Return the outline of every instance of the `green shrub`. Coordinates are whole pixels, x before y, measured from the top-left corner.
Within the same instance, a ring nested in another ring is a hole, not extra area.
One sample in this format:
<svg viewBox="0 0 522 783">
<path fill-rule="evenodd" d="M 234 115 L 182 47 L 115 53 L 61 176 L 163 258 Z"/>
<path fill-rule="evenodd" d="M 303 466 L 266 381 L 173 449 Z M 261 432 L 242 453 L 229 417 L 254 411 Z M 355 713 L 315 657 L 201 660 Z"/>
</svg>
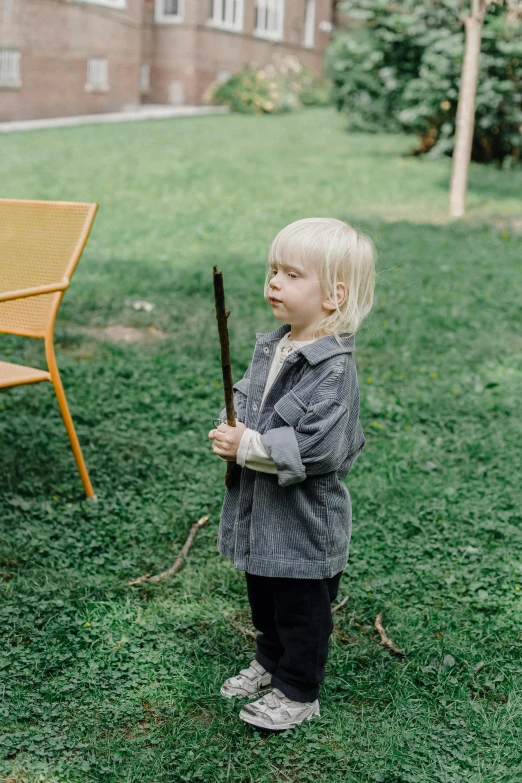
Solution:
<svg viewBox="0 0 522 783">
<path fill-rule="evenodd" d="M 413 0 L 399 0 L 391 6 L 381 0 L 363 0 L 342 4 L 353 22 L 353 29 L 338 32 L 326 53 L 326 68 L 333 84 L 333 99 L 338 109 L 347 113 L 350 129 L 368 131 L 405 131 L 419 134 L 420 142 L 415 154 L 428 152 L 431 157 L 452 153 L 465 33 L 460 14 L 463 5 L 455 0 L 418 3 Z M 476 104 L 476 118 L 471 159 L 481 162 L 496 161 L 505 165 L 520 160 L 522 116 L 522 24 L 507 8 L 507 4 L 501 0 L 489 8 L 484 24 Z"/>
<path fill-rule="evenodd" d="M 203 101 L 230 106 L 232 111 L 247 113 L 278 113 L 299 110 L 305 106 L 320 105 L 327 105 L 330 101 L 329 85 L 316 74 L 312 69 L 302 66 L 294 56 L 290 55 L 283 56 L 276 54 L 271 63 L 259 69 L 250 64 L 245 66 L 226 81 L 212 83 L 203 96 Z"/>
<path fill-rule="evenodd" d="M 275 111 L 278 104 L 279 96 L 276 90 L 276 84 L 270 82 L 266 79 L 259 76 L 258 70 L 248 65 L 234 74 L 226 81 L 221 83 L 215 82 L 204 95 L 204 100 L 220 105 L 229 105 L 232 111 L 247 113 L 259 113 Z"/>
</svg>

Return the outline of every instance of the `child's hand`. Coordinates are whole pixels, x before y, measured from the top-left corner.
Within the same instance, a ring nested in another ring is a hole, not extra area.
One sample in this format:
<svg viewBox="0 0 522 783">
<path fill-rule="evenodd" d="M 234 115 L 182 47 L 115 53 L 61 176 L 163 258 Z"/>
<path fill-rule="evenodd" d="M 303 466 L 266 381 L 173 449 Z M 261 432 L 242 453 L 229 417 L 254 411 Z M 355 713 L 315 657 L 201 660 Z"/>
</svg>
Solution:
<svg viewBox="0 0 522 783">
<path fill-rule="evenodd" d="M 208 433 L 208 437 L 212 440 L 212 449 L 217 455 L 229 461 L 235 461 L 240 440 L 246 428 L 246 424 L 236 421 L 236 426 L 232 427 L 225 423 L 221 423 L 217 429 L 213 429 Z"/>
</svg>

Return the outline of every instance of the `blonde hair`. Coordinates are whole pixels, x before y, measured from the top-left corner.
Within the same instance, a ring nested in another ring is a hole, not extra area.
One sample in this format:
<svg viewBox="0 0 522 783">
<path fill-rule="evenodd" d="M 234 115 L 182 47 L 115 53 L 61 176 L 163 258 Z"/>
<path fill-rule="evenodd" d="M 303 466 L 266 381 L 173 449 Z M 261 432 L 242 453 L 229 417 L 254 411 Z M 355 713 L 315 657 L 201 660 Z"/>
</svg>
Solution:
<svg viewBox="0 0 522 783">
<path fill-rule="evenodd" d="M 306 268 L 315 263 L 324 296 L 331 296 L 334 304 L 338 281 L 345 283 L 347 290 L 345 301 L 330 314 L 323 317 L 314 331 L 334 335 L 339 343 L 338 335 L 345 333 L 355 333 L 373 305 L 375 282 L 375 246 L 370 238 L 343 221 L 333 218 L 304 218 L 296 221 L 283 228 L 273 240 L 269 251 L 265 284 L 265 299 L 268 298 L 267 288 L 271 275 L 271 265 L 295 261 Z"/>
</svg>

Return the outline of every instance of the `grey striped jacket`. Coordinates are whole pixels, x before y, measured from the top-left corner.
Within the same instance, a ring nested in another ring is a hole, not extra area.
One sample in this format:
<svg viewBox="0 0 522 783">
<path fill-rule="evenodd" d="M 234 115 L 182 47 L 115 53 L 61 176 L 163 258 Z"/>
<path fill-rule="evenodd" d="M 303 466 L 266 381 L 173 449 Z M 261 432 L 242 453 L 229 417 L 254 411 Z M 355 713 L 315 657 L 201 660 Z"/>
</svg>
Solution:
<svg viewBox="0 0 522 783">
<path fill-rule="evenodd" d="M 289 354 L 261 406 L 261 400 L 277 343 L 292 326 L 284 324 L 273 332 L 256 334 L 256 345 L 252 359 L 243 378 L 233 384 L 236 419 L 260 433 L 262 442 L 277 467 L 277 475 L 237 466 L 238 477 L 232 487 L 225 489 L 217 542 L 218 551 L 232 561 L 236 569 L 259 575 L 299 578 L 323 578 L 333 576 L 347 565 L 352 524 L 350 494 L 341 479 L 347 476 L 365 441 L 359 419 L 359 394 L 354 357 L 354 335 L 340 335 L 341 345 L 329 334 Z M 226 410 L 222 409 L 220 418 L 226 421 Z"/>
</svg>

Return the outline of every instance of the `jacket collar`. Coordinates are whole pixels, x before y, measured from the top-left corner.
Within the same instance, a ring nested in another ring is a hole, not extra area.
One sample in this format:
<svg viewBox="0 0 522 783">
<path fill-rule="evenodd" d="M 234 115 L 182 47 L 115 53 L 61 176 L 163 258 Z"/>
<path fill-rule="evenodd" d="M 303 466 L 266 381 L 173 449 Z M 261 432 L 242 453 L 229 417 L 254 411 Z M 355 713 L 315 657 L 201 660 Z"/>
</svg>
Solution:
<svg viewBox="0 0 522 783">
<path fill-rule="evenodd" d="M 339 345 L 337 341 L 333 335 L 327 335 L 301 347 L 298 352 L 302 354 L 310 364 L 314 365 L 323 360 L 342 353 L 352 353 L 355 349 L 355 337 L 353 333 L 343 333 L 339 335 L 341 344 Z M 256 333 L 256 341 L 269 342 L 279 341 L 287 333 L 291 331 L 291 324 L 283 324 L 282 326 L 270 333 Z"/>
</svg>

